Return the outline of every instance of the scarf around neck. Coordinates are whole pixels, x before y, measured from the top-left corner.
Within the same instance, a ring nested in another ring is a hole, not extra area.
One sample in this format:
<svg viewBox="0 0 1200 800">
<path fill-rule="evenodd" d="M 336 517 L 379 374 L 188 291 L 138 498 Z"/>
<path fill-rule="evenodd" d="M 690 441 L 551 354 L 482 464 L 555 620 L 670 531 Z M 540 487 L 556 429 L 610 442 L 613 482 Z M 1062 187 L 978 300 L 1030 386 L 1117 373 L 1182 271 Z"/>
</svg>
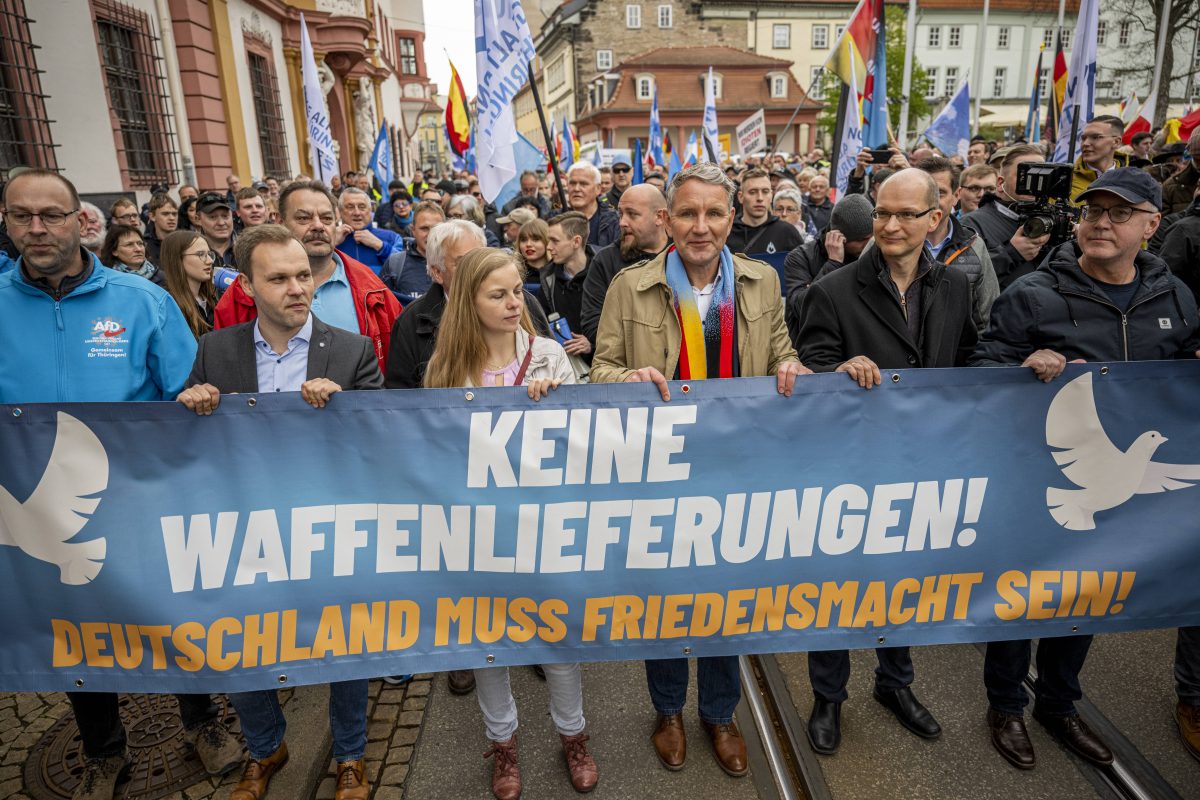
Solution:
<svg viewBox="0 0 1200 800">
<path fill-rule="evenodd" d="M 148 260 L 144 261 L 140 268 L 132 268 L 118 260 L 114 260 L 114 268 L 119 271 L 139 276 L 151 280 L 158 271 L 158 267 Z"/>
<path fill-rule="evenodd" d="M 668 285 L 672 293 L 674 309 L 682 332 L 678 364 L 679 379 L 688 380 L 738 377 L 735 324 L 734 282 L 732 257 L 727 247 L 721 250 L 714 298 L 705 317 L 701 319 L 695 293 L 680 257 L 673 244 L 667 251 L 665 272 Z"/>
</svg>

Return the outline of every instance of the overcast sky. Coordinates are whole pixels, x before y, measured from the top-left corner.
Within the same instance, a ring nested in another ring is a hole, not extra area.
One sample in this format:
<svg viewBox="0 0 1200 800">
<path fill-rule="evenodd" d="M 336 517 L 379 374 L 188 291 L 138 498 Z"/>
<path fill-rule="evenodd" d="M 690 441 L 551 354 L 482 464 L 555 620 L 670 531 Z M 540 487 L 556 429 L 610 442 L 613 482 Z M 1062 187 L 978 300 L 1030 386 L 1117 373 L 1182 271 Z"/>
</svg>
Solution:
<svg viewBox="0 0 1200 800">
<path fill-rule="evenodd" d="M 431 78 L 438 86 L 438 92 L 445 95 L 448 91 L 450 70 L 447 55 L 452 59 L 462 79 L 468 97 L 474 96 L 476 87 L 474 41 L 474 13 L 472 0 L 423 0 L 426 32 L 425 49 L 426 64 Z"/>
</svg>

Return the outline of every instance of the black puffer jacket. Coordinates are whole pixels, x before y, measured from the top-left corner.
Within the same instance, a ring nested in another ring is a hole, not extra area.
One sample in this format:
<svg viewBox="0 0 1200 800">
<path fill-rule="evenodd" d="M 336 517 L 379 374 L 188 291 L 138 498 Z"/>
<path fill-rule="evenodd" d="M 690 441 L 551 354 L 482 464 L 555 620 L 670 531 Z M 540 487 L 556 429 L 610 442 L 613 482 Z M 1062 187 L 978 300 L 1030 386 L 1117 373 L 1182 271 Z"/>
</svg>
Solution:
<svg viewBox="0 0 1200 800">
<path fill-rule="evenodd" d="M 1181 279 L 1195 295 L 1200 293 L 1200 201 L 1195 201 L 1167 233 L 1158 254 L 1165 261 L 1172 273 Z"/>
<path fill-rule="evenodd" d="M 1163 260 L 1144 251 L 1138 253 L 1135 262 L 1140 274 L 1140 284 L 1126 312 L 1122 313 L 1079 266 L 1079 251 L 1073 242 L 1058 247 L 1040 268 L 1018 280 L 994 302 L 989 328 L 981 338 L 970 362 L 972 366 L 1019 365 L 1036 350 L 1049 348 L 1070 360 L 1103 361 L 1127 361 L 1193 358 L 1200 347 L 1200 322 L 1194 297 L 1181 280 L 1171 274 Z"/>
<path fill-rule="evenodd" d="M 785 318 L 789 333 L 794 345 L 798 347 L 798 338 L 801 308 L 804 296 L 812 284 L 820 275 L 843 266 L 841 262 L 830 259 L 824 241 L 826 231 L 822 231 L 819 236 L 789 252 L 784 263 L 785 293 L 786 291 Z"/>
</svg>

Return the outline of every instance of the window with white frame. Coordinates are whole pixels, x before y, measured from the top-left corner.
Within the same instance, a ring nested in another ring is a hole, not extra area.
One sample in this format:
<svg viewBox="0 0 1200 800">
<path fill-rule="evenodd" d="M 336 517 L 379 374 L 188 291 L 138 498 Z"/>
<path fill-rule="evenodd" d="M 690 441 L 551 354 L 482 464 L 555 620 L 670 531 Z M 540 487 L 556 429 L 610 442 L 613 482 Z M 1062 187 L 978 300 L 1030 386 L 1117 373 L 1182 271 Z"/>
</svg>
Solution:
<svg viewBox="0 0 1200 800">
<path fill-rule="evenodd" d="M 1097 28 L 1097 45 L 1105 45 L 1107 37 L 1107 20 L 1099 20 Z"/>
<path fill-rule="evenodd" d="M 949 48 L 960 48 L 962 43 L 962 30 L 961 26 L 949 26 L 948 30 L 947 43 Z"/>
<path fill-rule="evenodd" d="M 959 71 L 958 67 L 947 67 L 944 82 L 944 93 L 947 97 L 951 95 L 956 91 L 959 78 Z"/>
<path fill-rule="evenodd" d="M 1118 75 L 1113 76 L 1111 94 L 1114 97 L 1122 97 L 1122 77 Z"/>
<path fill-rule="evenodd" d="M 612 68 L 613 60 L 613 51 L 609 49 L 596 50 L 596 68 L 600 71 L 607 71 Z"/>
<path fill-rule="evenodd" d="M 554 60 L 546 69 L 545 74 L 547 91 L 552 91 L 563 85 L 565 81 L 565 54 Z"/>
<path fill-rule="evenodd" d="M 999 26 L 997 32 L 997 45 L 998 49 L 1008 49 L 1010 45 L 1011 33 L 1011 28 L 1008 26 Z"/>
<path fill-rule="evenodd" d="M 1040 71 L 1038 81 L 1038 89 L 1039 97 L 1044 98 L 1046 97 L 1050 78 L 1050 67 L 1043 67 Z"/>
<path fill-rule="evenodd" d="M 1121 22 L 1118 31 L 1118 45 L 1125 46 L 1129 44 L 1132 23 L 1127 20 Z"/>
<path fill-rule="evenodd" d="M 769 76 L 770 86 L 770 96 L 773 98 L 787 98 L 787 79 L 785 75 L 779 74 L 772 74 Z"/>
<path fill-rule="evenodd" d="M 772 40 L 774 49 L 786 49 L 790 48 L 790 24 L 774 24 L 772 30 L 773 37 Z"/>
<path fill-rule="evenodd" d="M 1054 28 L 1045 28 L 1043 31 L 1043 46 L 1047 48 L 1054 48 L 1054 35 L 1055 31 Z"/>
<path fill-rule="evenodd" d="M 1007 71 L 1006 67 L 995 67 L 992 91 L 992 98 L 1001 98 L 1005 96 Z"/>
<path fill-rule="evenodd" d="M 926 99 L 932 99 L 938 97 L 939 67 L 930 67 L 926 69 L 928 81 L 926 87 Z"/>
<path fill-rule="evenodd" d="M 828 49 L 829 45 L 828 37 L 829 35 L 829 26 L 823 24 L 812 26 L 812 49 L 817 50 L 823 50 Z"/>
<path fill-rule="evenodd" d="M 1068 29 L 1064 29 L 1061 34 L 1062 47 L 1065 52 L 1071 48 L 1072 35 L 1072 31 Z"/>
<path fill-rule="evenodd" d="M 657 10 L 658 12 L 658 28 L 669 28 L 673 27 L 673 7 L 670 5 L 659 5 Z"/>
<path fill-rule="evenodd" d="M 841 38 L 847 26 L 843 24 L 839 24 L 835 26 L 835 40 Z"/>
<path fill-rule="evenodd" d="M 641 5 L 630 4 L 626 6 L 626 26 L 630 29 L 640 29 L 642 25 L 642 9 Z"/>
<path fill-rule="evenodd" d="M 712 77 L 713 92 L 716 99 L 721 99 L 723 95 L 723 75 L 719 73 L 713 72 Z M 700 80 L 702 92 L 706 90 L 706 85 L 709 75 L 707 70 L 700 74 Z"/>
<path fill-rule="evenodd" d="M 642 75 L 636 77 L 636 88 L 637 98 L 639 101 L 644 100 L 648 101 L 652 99 L 654 91 L 654 76 Z"/>
<path fill-rule="evenodd" d="M 942 30 L 940 26 L 931 26 L 928 28 L 927 41 L 928 48 L 941 48 L 941 32 Z"/>
<path fill-rule="evenodd" d="M 823 66 L 814 66 L 810 68 L 810 73 L 809 92 L 811 93 L 812 89 L 817 85 L 823 70 Z"/>
</svg>

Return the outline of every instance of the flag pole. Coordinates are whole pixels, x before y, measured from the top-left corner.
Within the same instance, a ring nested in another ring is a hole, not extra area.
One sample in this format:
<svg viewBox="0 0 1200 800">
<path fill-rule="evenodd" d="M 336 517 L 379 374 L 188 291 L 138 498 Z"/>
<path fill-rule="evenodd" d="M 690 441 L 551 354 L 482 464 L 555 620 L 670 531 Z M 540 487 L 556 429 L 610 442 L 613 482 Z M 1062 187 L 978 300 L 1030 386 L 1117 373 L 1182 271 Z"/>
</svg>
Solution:
<svg viewBox="0 0 1200 800">
<path fill-rule="evenodd" d="M 547 149 L 550 163 L 561 205 L 564 210 L 569 208 L 559 172 L 557 159 L 538 90 L 531 60 L 528 66 L 528 72 L 529 82 Z"/>
<path fill-rule="evenodd" d="M 906 23 L 906 40 L 902 86 L 902 96 L 897 143 L 902 151 L 906 146 L 910 104 L 909 99 L 912 87 L 912 69 L 914 56 L 917 15 L 917 0 L 909 0 L 909 5 Z"/>
<path fill-rule="evenodd" d="M 1167 42 L 1167 34 L 1173 2 L 1172 0 L 1165 0 L 1161 18 L 1151 93 L 1156 96 L 1162 76 L 1163 61 Z M 1164 110 L 1169 105 L 1170 95 L 1168 78 L 1168 90 L 1164 95 L 1167 101 L 1164 105 Z M 1154 126 L 1154 119 L 1150 120 L 1152 130 Z M 1158 116 L 1157 106 L 1154 111 L 1154 116 Z"/>
<path fill-rule="evenodd" d="M 977 90 L 975 94 L 975 111 L 972 132 L 976 136 L 979 132 L 981 118 L 982 88 L 982 82 L 984 71 L 984 59 L 987 46 L 987 32 L 990 0 L 984 0 L 983 4 L 980 40 L 976 42 L 976 55 L 975 70 L 977 78 Z"/>
<path fill-rule="evenodd" d="M 813 94 L 811 90 L 816 89 L 819 98 L 819 93 L 823 84 L 823 79 L 826 71 L 823 66 L 818 73 L 816 81 L 810 85 L 810 92 L 805 92 L 798 103 L 789 119 L 778 136 L 776 142 L 768 156 L 768 161 L 778 150 L 780 144 L 784 139 L 791 127 L 803 105 Z"/>
</svg>

